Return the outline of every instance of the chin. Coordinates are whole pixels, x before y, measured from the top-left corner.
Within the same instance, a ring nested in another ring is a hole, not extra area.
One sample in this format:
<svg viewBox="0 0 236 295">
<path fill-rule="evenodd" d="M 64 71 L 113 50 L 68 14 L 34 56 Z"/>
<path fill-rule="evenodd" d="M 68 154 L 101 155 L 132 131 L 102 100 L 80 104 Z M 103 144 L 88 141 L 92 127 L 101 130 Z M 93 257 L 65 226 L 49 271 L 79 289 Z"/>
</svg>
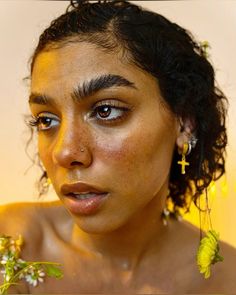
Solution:
<svg viewBox="0 0 236 295">
<path fill-rule="evenodd" d="M 122 228 L 126 223 L 126 221 L 118 220 L 105 220 L 105 218 L 102 218 L 95 215 L 96 216 L 73 216 L 73 219 L 76 225 L 83 231 L 89 234 L 108 234 L 116 231 Z"/>
</svg>

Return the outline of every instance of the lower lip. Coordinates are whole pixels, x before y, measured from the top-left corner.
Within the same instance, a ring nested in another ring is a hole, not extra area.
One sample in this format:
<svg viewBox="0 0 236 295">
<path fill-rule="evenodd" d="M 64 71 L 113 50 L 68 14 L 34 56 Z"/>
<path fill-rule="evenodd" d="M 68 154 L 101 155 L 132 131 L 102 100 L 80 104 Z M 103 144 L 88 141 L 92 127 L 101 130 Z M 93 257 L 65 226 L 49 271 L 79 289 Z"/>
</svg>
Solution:
<svg viewBox="0 0 236 295">
<path fill-rule="evenodd" d="M 91 195 L 91 197 L 84 199 L 78 199 L 68 196 L 65 197 L 65 201 L 64 202 L 69 211 L 74 214 L 89 215 L 94 214 L 98 211 L 101 206 L 105 201 L 107 198 L 108 193 L 103 193 L 105 194 L 97 194 Z"/>
</svg>

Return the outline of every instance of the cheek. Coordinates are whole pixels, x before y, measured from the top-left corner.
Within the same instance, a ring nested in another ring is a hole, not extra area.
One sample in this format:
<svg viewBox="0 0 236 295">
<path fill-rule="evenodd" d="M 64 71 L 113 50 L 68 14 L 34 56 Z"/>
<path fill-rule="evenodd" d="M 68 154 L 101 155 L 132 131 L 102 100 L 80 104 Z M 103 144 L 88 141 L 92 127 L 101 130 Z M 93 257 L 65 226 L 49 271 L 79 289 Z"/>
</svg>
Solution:
<svg viewBox="0 0 236 295">
<path fill-rule="evenodd" d="M 159 128 L 156 130 L 143 129 L 138 128 L 130 133 L 118 134 L 108 140 L 98 140 L 97 142 L 96 155 L 102 171 L 107 170 L 107 172 L 118 178 L 122 178 L 124 182 L 132 183 L 132 185 L 138 185 L 141 180 L 149 182 L 153 180 L 154 181 L 160 177 L 167 176 L 169 171 L 171 162 L 174 145 L 174 137 L 170 136 L 170 132 L 166 133 L 166 128 Z M 168 137 L 164 135 L 168 133 Z"/>
<path fill-rule="evenodd" d="M 113 136 L 112 141 L 110 137 L 109 140 L 102 140 L 98 142 L 97 141 L 96 152 L 97 158 L 104 162 L 109 163 L 114 165 L 116 164 L 120 166 L 122 163 L 122 165 L 129 164 L 129 161 L 132 156 L 133 152 L 132 148 L 132 144 L 130 141 L 133 139 L 130 137 L 121 135 L 114 138 Z"/>
<path fill-rule="evenodd" d="M 131 136 L 129 132 L 124 131 L 114 134 L 110 134 L 106 136 L 102 136 L 99 138 L 97 138 L 94 150 L 95 161 L 95 165 L 102 165 L 104 168 L 120 170 L 130 166 L 130 164 L 135 155 L 136 143 L 137 141 L 136 136 L 132 135 Z"/>
</svg>

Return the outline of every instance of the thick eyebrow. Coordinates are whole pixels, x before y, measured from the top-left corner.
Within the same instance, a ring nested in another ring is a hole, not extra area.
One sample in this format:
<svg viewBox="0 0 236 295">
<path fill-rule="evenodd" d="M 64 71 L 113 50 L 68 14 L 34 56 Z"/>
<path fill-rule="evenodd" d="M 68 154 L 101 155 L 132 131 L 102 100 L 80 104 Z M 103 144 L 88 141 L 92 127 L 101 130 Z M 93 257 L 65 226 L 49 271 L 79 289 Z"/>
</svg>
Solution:
<svg viewBox="0 0 236 295">
<path fill-rule="evenodd" d="M 52 98 L 46 95 L 42 94 L 35 93 L 31 93 L 29 97 L 29 101 L 28 99 L 29 104 L 33 104 L 46 105 L 51 104 Z"/>
<path fill-rule="evenodd" d="M 74 90 L 72 96 L 75 101 L 80 101 L 89 96 L 101 90 L 107 89 L 116 86 L 123 86 L 130 87 L 136 89 L 138 89 L 137 88 L 134 83 L 119 75 L 106 74 L 98 77 L 94 78 L 89 81 L 85 81 L 80 87 L 80 85 L 75 89 Z"/>
<path fill-rule="evenodd" d="M 76 87 L 71 95 L 71 96 L 76 102 L 80 101 L 93 94 L 94 94 L 100 90 L 107 89 L 116 86 L 123 86 L 132 88 L 137 89 L 137 88 L 134 83 L 119 75 L 106 74 L 98 77 L 92 78 L 91 80 L 83 82 L 83 84 Z M 46 95 L 32 92 L 29 97 L 29 103 L 31 104 L 35 104 L 46 105 L 50 104 L 53 100 L 52 98 Z"/>
</svg>

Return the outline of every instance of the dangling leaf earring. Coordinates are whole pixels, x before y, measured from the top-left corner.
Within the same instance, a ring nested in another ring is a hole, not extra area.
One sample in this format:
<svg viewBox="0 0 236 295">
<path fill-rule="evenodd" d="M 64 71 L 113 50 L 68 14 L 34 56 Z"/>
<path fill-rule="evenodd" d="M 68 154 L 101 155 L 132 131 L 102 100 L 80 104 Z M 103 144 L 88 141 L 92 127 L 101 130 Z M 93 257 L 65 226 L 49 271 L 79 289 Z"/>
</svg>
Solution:
<svg viewBox="0 0 236 295">
<path fill-rule="evenodd" d="M 213 230 L 211 221 L 209 204 L 208 201 L 208 192 L 206 187 L 205 192 L 205 203 L 206 209 L 202 211 L 206 212 L 206 215 L 208 223 L 208 230 L 203 238 L 202 237 L 201 218 L 201 214 L 202 210 L 200 204 L 200 196 L 199 199 L 199 208 L 200 230 L 200 242 L 197 253 L 197 258 L 196 256 L 197 263 L 200 273 L 204 274 L 205 279 L 209 278 L 211 273 L 211 268 L 210 270 L 211 265 L 215 264 L 216 262 L 223 261 L 223 257 L 219 255 L 219 233 L 218 233 L 214 230 Z"/>
</svg>

